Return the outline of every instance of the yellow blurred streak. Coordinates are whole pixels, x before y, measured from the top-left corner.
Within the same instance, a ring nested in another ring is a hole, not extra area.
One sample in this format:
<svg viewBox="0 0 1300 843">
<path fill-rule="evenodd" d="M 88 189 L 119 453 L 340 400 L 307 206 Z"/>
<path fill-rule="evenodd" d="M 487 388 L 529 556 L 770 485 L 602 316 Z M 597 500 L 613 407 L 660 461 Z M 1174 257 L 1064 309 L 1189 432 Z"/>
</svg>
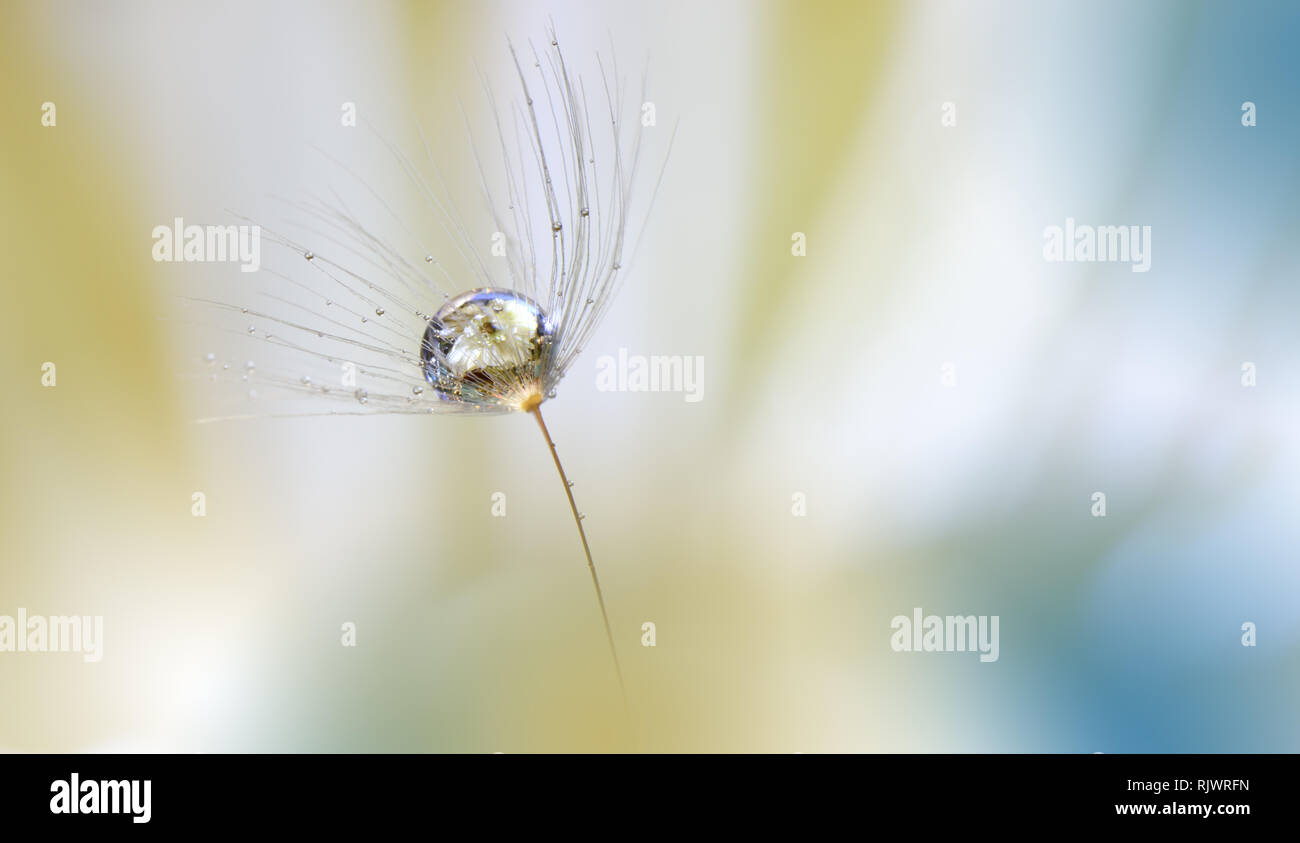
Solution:
<svg viewBox="0 0 1300 843">
<path fill-rule="evenodd" d="M 870 2 L 805 3 L 775 2 L 768 22 L 760 99 L 766 119 L 761 121 L 755 137 L 756 161 L 749 225 L 751 248 L 749 263 L 740 274 L 747 286 L 737 314 L 737 343 L 750 350 L 728 385 L 729 423 L 750 410 L 750 403 L 739 398 L 749 395 L 781 343 L 752 343 L 751 338 L 775 335 L 780 326 L 781 312 L 798 290 L 796 274 L 808 268 L 821 247 L 813 231 L 852 151 L 859 129 L 882 98 L 881 87 L 901 14 L 901 4 L 874 0 Z M 792 233 L 803 232 L 809 237 L 808 258 L 791 257 Z"/>
</svg>

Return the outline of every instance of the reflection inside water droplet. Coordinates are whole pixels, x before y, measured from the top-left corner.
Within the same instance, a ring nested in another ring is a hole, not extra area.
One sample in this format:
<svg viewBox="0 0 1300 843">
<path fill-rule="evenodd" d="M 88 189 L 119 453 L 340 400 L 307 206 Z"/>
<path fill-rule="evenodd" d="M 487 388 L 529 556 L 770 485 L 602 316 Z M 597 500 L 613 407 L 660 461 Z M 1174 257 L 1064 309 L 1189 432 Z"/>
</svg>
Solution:
<svg viewBox="0 0 1300 843">
<path fill-rule="evenodd" d="M 464 293 L 448 301 L 428 323 L 421 346 L 421 361 L 425 379 L 443 399 L 469 403 L 499 405 L 510 396 L 530 387 L 535 388 L 540 379 L 553 336 L 553 327 L 540 307 L 528 298 L 513 291 L 496 288 L 484 288 Z"/>
</svg>

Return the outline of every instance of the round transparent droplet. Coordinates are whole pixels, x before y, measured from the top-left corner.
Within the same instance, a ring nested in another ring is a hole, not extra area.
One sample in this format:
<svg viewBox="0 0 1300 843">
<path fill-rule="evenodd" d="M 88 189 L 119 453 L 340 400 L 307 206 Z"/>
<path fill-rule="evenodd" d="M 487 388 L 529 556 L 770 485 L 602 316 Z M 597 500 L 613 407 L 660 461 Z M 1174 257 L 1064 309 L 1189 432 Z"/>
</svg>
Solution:
<svg viewBox="0 0 1300 843">
<path fill-rule="evenodd" d="M 541 382 L 553 334 L 553 326 L 540 306 L 527 297 L 508 289 L 484 288 L 464 293 L 448 300 L 428 322 L 421 344 L 421 361 L 425 379 L 444 400 L 483 405 L 503 405 Z"/>
</svg>

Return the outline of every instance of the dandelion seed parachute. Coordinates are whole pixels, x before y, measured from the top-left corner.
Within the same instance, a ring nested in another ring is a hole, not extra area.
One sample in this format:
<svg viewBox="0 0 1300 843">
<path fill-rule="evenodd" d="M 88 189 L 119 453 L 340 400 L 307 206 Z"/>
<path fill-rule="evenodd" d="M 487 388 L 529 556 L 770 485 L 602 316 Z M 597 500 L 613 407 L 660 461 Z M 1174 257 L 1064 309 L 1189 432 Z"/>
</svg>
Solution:
<svg viewBox="0 0 1300 843">
<path fill-rule="evenodd" d="M 380 235 L 339 204 L 320 201 L 296 205 L 326 241 L 310 243 L 263 227 L 264 238 L 302 257 L 309 276 L 264 267 L 261 273 L 282 287 L 263 292 L 259 306 L 202 300 L 207 305 L 241 312 L 253 337 L 293 352 L 299 360 L 316 362 L 317 377 L 271 367 L 260 371 L 257 383 L 350 405 L 349 411 L 364 413 L 503 413 L 527 411 L 549 398 L 607 312 L 622 277 L 632 188 L 640 155 L 640 127 L 627 131 L 616 66 L 611 77 L 601 64 L 604 136 L 598 144 L 584 86 L 570 72 L 553 33 L 548 51 L 532 52 L 531 74 L 512 45 L 510 49 L 522 96 L 504 117 L 485 82 L 484 89 L 494 114 L 505 195 L 503 204 L 488 186 L 494 175 L 477 149 L 474 154 L 486 210 L 500 237 L 505 259 L 484 257 L 467 224 L 447 195 L 435 165 L 436 188 L 395 145 L 381 139 L 451 242 L 455 253 L 447 260 L 435 257 L 396 215 L 392 216 L 410 244 L 404 247 Z"/>
<path fill-rule="evenodd" d="M 604 107 L 594 124 L 607 126 L 596 135 L 585 86 L 571 74 L 552 30 L 549 49 L 531 49 L 531 72 L 512 44 L 509 49 L 522 96 L 504 116 L 488 84 L 483 87 L 493 114 L 502 169 L 494 173 L 470 141 L 485 207 L 505 258 L 484 259 L 425 145 L 436 188 L 396 146 L 380 138 L 453 247 L 447 260 L 437 257 L 374 189 L 366 187 L 402 234 L 403 246 L 376 232 L 340 202 L 317 201 L 297 204 L 319 235 L 310 243 L 273 231 L 271 241 L 301 258 L 310 278 L 263 267 L 262 273 L 279 287 L 262 293 L 260 306 L 203 300 L 207 305 L 238 313 L 253 338 L 288 351 L 304 373 L 258 366 L 255 384 L 348 405 L 344 408 L 282 415 L 419 413 L 531 413 L 537 421 L 565 487 L 596 592 L 620 687 L 623 681 L 602 592 L 574 495 L 540 411 L 598 326 L 622 279 L 630 207 L 641 143 L 641 123 L 623 120 L 624 101 L 616 64 L 600 67 Z M 504 185 L 505 203 L 495 200 L 492 182 Z M 315 363 L 316 377 L 304 371 Z"/>
</svg>

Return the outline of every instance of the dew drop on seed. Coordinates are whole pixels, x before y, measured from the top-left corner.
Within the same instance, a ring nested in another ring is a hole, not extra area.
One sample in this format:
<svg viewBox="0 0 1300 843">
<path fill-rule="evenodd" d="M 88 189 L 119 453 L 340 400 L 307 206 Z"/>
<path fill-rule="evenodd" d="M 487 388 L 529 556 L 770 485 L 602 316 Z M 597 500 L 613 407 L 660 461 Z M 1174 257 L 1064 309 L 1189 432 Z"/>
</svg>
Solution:
<svg viewBox="0 0 1300 843">
<path fill-rule="evenodd" d="M 423 386 L 415 385 L 412 389 L 413 394 L 417 395 L 421 395 L 424 391 Z"/>
<path fill-rule="evenodd" d="M 589 209 L 584 207 L 580 211 L 581 216 L 585 217 L 589 216 Z"/>
<path fill-rule="evenodd" d="M 247 329 L 247 331 L 250 335 L 255 333 L 256 329 L 256 325 L 249 325 Z"/>
<path fill-rule="evenodd" d="M 313 260 L 315 256 L 313 252 L 309 251 L 304 253 L 304 258 L 309 261 Z"/>
<path fill-rule="evenodd" d="M 385 314 L 385 310 L 382 308 L 376 308 L 375 311 L 376 316 L 381 316 L 381 317 Z"/>
<path fill-rule="evenodd" d="M 425 380 L 445 400 L 477 405 L 500 406 L 503 394 L 516 392 L 520 384 L 540 381 L 545 363 L 544 351 L 554 328 L 541 308 L 527 297 L 508 289 L 486 288 L 464 293 L 450 299 L 428 323 L 421 343 L 420 360 Z"/>
<path fill-rule="evenodd" d="M 560 232 L 562 229 L 562 224 L 557 222 L 553 224 L 552 228 L 554 232 Z"/>
<path fill-rule="evenodd" d="M 553 389 L 548 392 L 548 399 L 555 399 L 556 397 L 556 390 Z"/>
<path fill-rule="evenodd" d="M 368 401 L 368 392 L 363 389 L 358 389 L 354 392 L 354 396 L 359 403 L 365 405 Z"/>
<path fill-rule="evenodd" d="M 301 383 L 305 386 L 311 386 L 311 378 L 308 374 L 301 377 Z"/>
<path fill-rule="evenodd" d="M 241 313 L 243 314 L 247 314 L 248 312 L 248 308 L 241 308 Z"/>
</svg>

